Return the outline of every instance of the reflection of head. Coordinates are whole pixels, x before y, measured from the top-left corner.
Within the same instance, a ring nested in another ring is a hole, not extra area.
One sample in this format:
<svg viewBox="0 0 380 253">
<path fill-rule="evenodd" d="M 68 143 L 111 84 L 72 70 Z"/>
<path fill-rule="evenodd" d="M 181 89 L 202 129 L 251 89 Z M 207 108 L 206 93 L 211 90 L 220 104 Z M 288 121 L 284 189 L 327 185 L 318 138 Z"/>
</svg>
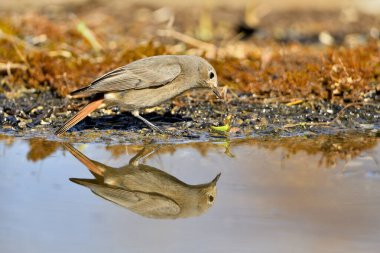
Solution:
<svg viewBox="0 0 380 253">
<path fill-rule="evenodd" d="M 64 144 L 65 148 L 86 166 L 92 173 L 96 179 L 70 179 L 74 182 L 84 186 L 92 190 L 96 195 L 127 208 L 133 212 L 145 217 L 162 219 L 169 218 L 173 219 L 197 216 L 203 213 L 211 207 L 215 201 L 216 195 L 216 184 L 220 176 L 220 173 L 211 181 L 205 184 L 193 185 L 186 184 L 173 176 L 165 172 L 150 166 L 138 163 L 140 159 L 147 156 L 147 151 L 145 148 L 130 160 L 129 164 L 120 168 L 113 168 L 92 160 L 88 158 L 69 144 Z M 152 153 L 148 151 L 148 155 Z"/>
<path fill-rule="evenodd" d="M 221 174 L 219 173 L 212 181 L 206 184 L 200 185 L 198 185 L 199 189 L 199 194 L 200 196 L 198 205 L 199 211 L 204 211 L 206 210 L 213 205 L 216 197 L 216 184 Z"/>
</svg>

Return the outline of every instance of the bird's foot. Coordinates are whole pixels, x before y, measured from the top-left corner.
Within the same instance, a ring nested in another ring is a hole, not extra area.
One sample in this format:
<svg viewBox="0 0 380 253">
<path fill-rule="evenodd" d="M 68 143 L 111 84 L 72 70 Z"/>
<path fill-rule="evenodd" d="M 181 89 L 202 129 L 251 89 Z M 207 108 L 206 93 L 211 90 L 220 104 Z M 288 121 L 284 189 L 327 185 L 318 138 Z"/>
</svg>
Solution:
<svg viewBox="0 0 380 253">
<path fill-rule="evenodd" d="M 161 128 L 153 124 L 149 125 L 148 125 L 154 132 L 158 132 L 158 133 L 162 134 L 166 133 L 166 131 L 161 129 Z"/>
</svg>

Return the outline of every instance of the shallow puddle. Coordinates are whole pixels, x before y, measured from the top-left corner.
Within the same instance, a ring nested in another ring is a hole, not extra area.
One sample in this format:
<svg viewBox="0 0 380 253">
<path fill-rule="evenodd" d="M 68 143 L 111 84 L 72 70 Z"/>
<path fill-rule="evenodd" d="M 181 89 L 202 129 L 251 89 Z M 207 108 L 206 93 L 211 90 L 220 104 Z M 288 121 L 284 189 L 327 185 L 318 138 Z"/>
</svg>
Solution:
<svg viewBox="0 0 380 253">
<path fill-rule="evenodd" d="M 212 143 L 189 143 L 174 145 L 126 145 L 110 146 L 99 144 L 66 144 L 38 139 L 19 139 L 0 135 L 0 192 L 2 203 L 0 207 L 0 252 L 218 252 L 377 252 L 380 247 L 380 146 L 377 137 L 353 136 L 342 136 L 298 137 L 275 139 L 257 139 L 240 141 Z"/>
</svg>

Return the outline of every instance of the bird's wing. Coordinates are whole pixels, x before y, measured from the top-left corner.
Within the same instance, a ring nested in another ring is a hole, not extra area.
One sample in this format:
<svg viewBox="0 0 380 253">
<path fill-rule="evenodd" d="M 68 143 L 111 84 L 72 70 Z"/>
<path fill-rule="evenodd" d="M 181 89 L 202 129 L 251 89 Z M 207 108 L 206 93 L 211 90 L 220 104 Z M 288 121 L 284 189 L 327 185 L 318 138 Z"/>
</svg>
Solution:
<svg viewBox="0 0 380 253">
<path fill-rule="evenodd" d="M 122 91 L 130 89 L 141 89 L 165 85 L 175 79 L 181 72 L 181 67 L 179 63 L 163 61 L 153 57 L 154 58 L 147 58 L 134 62 L 122 67 L 113 70 L 96 79 L 88 86 L 73 92 L 72 95 L 91 94 L 118 91 Z"/>
<path fill-rule="evenodd" d="M 79 179 L 71 178 L 70 180 L 78 184 L 85 186 L 89 188 L 97 195 L 103 198 L 121 206 L 125 207 L 134 212 L 140 215 L 151 218 L 173 218 L 180 213 L 180 206 L 174 201 L 160 194 L 139 192 L 137 191 L 130 191 L 119 188 L 110 187 L 110 186 L 102 184 L 98 184 L 96 180 L 83 179 Z"/>
</svg>

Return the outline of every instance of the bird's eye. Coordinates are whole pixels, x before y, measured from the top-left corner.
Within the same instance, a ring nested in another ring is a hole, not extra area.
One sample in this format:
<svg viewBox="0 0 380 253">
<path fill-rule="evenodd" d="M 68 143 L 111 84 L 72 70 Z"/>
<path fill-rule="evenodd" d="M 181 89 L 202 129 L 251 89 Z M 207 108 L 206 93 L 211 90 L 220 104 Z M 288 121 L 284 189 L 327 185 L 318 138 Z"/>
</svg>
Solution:
<svg viewBox="0 0 380 253">
<path fill-rule="evenodd" d="M 209 73 L 209 78 L 212 79 L 214 78 L 215 74 L 212 72 Z"/>
<path fill-rule="evenodd" d="M 214 198 L 211 194 L 209 197 L 209 202 L 213 202 Z"/>
</svg>

